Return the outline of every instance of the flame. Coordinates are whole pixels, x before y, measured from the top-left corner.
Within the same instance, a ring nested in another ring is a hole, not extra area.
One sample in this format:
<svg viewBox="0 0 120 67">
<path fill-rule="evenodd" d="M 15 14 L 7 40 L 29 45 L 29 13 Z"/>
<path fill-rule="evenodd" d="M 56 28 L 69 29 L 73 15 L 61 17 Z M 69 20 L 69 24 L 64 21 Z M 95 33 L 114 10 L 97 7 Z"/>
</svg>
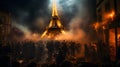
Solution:
<svg viewBox="0 0 120 67">
<path fill-rule="evenodd" d="M 110 32 L 109 44 L 110 42 L 110 59 L 114 61 L 116 56 L 116 51 L 115 38 L 115 33 L 114 29 L 110 29 L 109 34 Z"/>
<path fill-rule="evenodd" d="M 107 28 L 105 26 L 111 21 L 113 21 L 115 14 L 116 13 L 112 10 L 111 12 L 107 13 L 104 14 L 102 22 L 97 22 L 93 24 L 94 29 L 97 31 L 99 30 L 97 29 L 101 27 L 103 30 Z"/>
<path fill-rule="evenodd" d="M 94 24 L 93 25 L 94 28 L 97 32 L 99 27 L 100 27 L 100 23 L 97 22 Z"/>
<path fill-rule="evenodd" d="M 109 34 L 110 32 L 110 39 L 109 37 L 110 46 L 110 50 L 111 52 L 110 51 L 111 59 L 114 60 L 115 59 L 116 51 L 115 38 L 115 30 L 114 29 L 110 29 Z M 119 43 L 120 45 L 120 28 L 118 28 L 118 37 L 117 35 L 118 42 L 118 46 L 120 46 Z"/>
<path fill-rule="evenodd" d="M 120 39 L 120 34 L 118 34 L 118 39 Z"/>
<path fill-rule="evenodd" d="M 118 45 L 120 48 L 120 32 L 118 35 Z"/>
<path fill-rule="evenodd" d="M 110 38 L 109 39 L 110 45 L 114 46 L 115 48 L 115 36 L 114 29 L 112 29 L 108 32 L 110 33 Z"/>
<path fill-rule="evenodd" d="M 116 13 L 112 10 L 111 12 L 104 14 L 103 19 L 102 23 L 101 21 L 101 27 L 102 25 L 106 25 L 110 22 L 113 21 L 115 14 Z"/>
<path fill-rule="evenodd" d="M 114 15 L 115 17 L 115 12 L 113 10 L 109 15 L 109 17 L 113 19 Z"/>
<path fill-rule="evenodd" d="M 107 13 L 104 15 L 104 19 L 108 19 L 106 20 L 111 19 L 112 19 L 112 21 L 115 15 L 115 12 L 112 10 L 111 12 Z"/>
</svg>

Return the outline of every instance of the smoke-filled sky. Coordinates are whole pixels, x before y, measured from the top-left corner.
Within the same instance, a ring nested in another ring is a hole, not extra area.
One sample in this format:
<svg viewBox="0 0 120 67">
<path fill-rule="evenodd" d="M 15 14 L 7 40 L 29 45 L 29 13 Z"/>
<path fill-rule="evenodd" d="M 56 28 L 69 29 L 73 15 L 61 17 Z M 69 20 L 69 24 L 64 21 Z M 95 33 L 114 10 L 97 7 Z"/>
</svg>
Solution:
<svg viewBox="0 0 120 67">
<path fill-rule="evenodd" d="M 51 18 L 52 0 L 0 0 L 0 11 L 7 12 L 11 13 L 12 25 L 17 27 L 23 31 L 28 32 L 28 31 L 35 32 L 40 32 L 40 33 L 44 31 L 47 25 L 48 25 Z M 88 30 L 88 26 L 93 22 L 95 21 L 95 9 L 96 5 L 95 7 L 96 2 L 95 1 L 97 0 L 56 0 L 57 2 L 57 7 L 60 18 L 63 25 L 66 29 L 69 29 L 70 26 L 73 25 L 77 25 L 78 28 L 79 26 L 83 31 L 84 29 L 84 32 Z M 76 27 L 76 26 L 73 26 L 75 27 Z"/>
<path fill-rule="evenodd" d="M 33 31 L 38 29 L 38 27 L 47 23 L 48 24 L 50 20 L 51 16 L 51 1 L 53 0 L 0 0 L 0 9 L 1 11 L 10 12 L 12 16 L 13 21 L 19 24 L 27 26 L 30 30 L 34 30 Z M 61 18 L 63 25 L 67 26 L 69 22 L 70 22 L 72 18 L 78 16 L 76 17 L 81 18 L 85 20 L 85 24 L 89 22 L 90 23 L 93 19 L 95 11 L 94 12 L 95 8 L 95 0 L 57 0 L 57 5 L 59 14 Z M 37 22 L 41 22 L 42 23 L 37 23 Z"/>
</svg>

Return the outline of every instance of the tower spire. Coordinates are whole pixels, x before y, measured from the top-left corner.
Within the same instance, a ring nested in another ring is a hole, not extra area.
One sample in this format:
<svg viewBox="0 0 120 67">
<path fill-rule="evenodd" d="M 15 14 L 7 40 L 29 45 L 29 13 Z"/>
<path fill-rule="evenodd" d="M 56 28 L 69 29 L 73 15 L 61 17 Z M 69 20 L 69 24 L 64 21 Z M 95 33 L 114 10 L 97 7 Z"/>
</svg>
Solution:
<svg viewBox="0 0 120 67">
<path fill-rule="evenodd" d="M 58 16 L 57 7 L 56 8 L 57 4 L 56 6 L 56 0 L 53 0 L 52 9 L 52 16 Z"/>
<path fill-rule="evenodd" d="M 64 33 L 64 29 L 59 17 L 58 16 L 57 8 L 56 1 L 57 0 L 52 0 L 53 3 L 52 6 L 53 4 L 52 9 L 52 17 L 48 26 L 41 36 L 41 38 L 45 38 L 43 37 L 52 39 L 56 38 L 56 36 L 62 33 L 63 34 Z"/>
</svg>

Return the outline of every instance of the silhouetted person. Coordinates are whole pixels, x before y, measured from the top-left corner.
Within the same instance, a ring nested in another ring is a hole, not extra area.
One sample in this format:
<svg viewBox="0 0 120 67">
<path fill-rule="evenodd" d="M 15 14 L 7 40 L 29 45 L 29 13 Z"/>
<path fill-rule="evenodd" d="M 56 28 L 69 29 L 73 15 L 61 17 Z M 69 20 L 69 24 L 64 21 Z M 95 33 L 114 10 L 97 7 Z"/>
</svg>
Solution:
<svg viewBox="0 0 120 67">
<path fill-rule="evenodd" d="M 65 60 L 65 58 L 61 52 L 62 51 L 60 51 L 56 58 L 56 64 L 59 65 Z"/>
</svg>

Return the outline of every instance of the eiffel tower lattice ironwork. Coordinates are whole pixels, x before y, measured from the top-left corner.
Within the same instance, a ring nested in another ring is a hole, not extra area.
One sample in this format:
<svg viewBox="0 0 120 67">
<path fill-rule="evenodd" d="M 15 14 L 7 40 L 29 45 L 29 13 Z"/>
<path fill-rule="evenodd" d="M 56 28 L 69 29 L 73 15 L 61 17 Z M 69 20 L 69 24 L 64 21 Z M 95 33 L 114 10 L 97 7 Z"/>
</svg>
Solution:
<svg viewBox="0 0 120 67">
<path fill-rule="evenodd" d="M 49 25 L 46 29 L 41 36 L 41 38 L 45 38 L 43 37 L 48 38 L 54 38 L 58 35 L 60 34 L 64 34 L 65 32 L 64 33 L 64 28 L 62 24 L 58 15 L 56 4 L 56 0 L 53 0 L 52 13 L 52 17 L 50 21 Z"/>
</svg>

